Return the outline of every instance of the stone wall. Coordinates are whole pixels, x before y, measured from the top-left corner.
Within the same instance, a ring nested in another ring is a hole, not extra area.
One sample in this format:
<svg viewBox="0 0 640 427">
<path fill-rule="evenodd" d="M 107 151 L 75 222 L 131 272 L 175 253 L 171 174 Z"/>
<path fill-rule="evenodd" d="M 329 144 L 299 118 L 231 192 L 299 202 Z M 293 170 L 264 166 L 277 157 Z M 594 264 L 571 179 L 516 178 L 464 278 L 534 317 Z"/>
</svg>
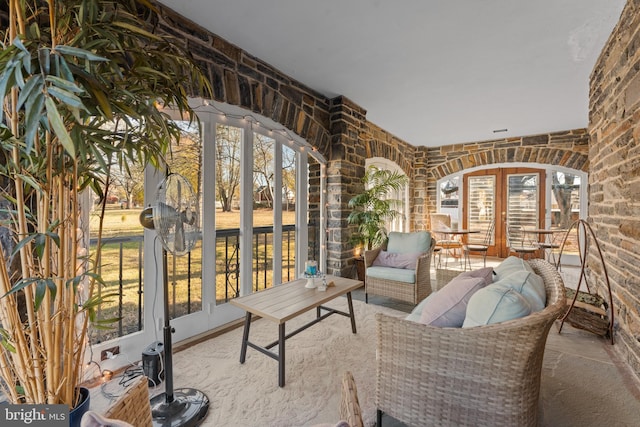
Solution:
<svg viewBox="0 0 640 427">
<path fill-rule="evenodd" d="M 426 173 L 428 184 L 426 191 L 426 214 L 437 211 L 437 197 L 436 188 L 437 180 L 448 175 L 470 168 L 501 163 L 527 162 L 562 166 L 584 171 L 588 171 L 589 166 L 588 153 L 588 134 L 586 129 L 577 129 L 568 131 L 509 138 L 436 147 L 422 147 L 426 152 Z"/>
<path fill-rule="evenodd" d="M 639 377 L 640 374 L 640 123 L 640 0 L 629 0 L 592 73 L 590 83 L 589 133 L 590 137 L 589 156 L 591 160 L 589 180 L 590 189 L 589 220 L 602 246 L 613 293 L 616 324 L 616 350 L 620 352 Z M 597 281 L 600 295 L 606 295 L 603 280 L 603 271 L 596 253 L 591 253 L 589 260 L 592 282 Z"/>
</svg>

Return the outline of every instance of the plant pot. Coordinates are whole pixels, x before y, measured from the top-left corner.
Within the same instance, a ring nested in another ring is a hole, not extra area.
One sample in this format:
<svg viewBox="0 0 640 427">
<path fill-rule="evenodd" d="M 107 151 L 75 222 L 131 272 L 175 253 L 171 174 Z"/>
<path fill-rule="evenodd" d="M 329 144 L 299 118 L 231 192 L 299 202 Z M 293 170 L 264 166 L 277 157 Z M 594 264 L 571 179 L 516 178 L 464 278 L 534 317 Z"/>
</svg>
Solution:
<svg viewBox="0 0 640 427">
<path fill-rule="evenodd" d="M 363 281 L 364 283 L 365 277 L 365 269 L 364 258 L 362 257 L 358 257 L 353 259 L 356 267 L 357 276 L 358 280 Z"/>
<path fill-rule="evenodd" d="M 81 420 L 83 415 L 89 410 L 90 404 L 90 394 L 88 389 L 84 387 L 80 387 L 79 389 L 80 396 L 80 400 L 78 404 L 70 411 L 69 418 L 69 423 L 70 427 L 80 427 Z"/>
</svg>

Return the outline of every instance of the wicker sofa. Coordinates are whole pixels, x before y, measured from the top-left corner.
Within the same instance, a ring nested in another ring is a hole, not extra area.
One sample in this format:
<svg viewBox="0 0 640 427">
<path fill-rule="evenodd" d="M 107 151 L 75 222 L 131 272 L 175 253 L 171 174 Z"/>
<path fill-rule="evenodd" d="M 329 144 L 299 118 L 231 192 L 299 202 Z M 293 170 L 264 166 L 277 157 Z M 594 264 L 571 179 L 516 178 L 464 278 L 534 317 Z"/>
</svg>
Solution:
<svg viewBox="0 0 640 427">
<path fill-rule="evenodd" d="M 378 412 L 378 426 L 380 426 L 383 412 L 409 425 L 415 426 L 438 425 L 489 426 L 535 426 L 538 421 L 538 404 L 542 363 L 546 339 L 551 325 L 565 309 L 564 285 L 561 277 L 554 267 L 545 260 L 536 259 L 529 262 L 534 271 L 543 278 L 546 292 L 546 308 L 525 317 L 505 322 L 469 328 L 443 328 L 430 326 L 377 313 L 377 337 L 376 388 L 375 401 Z"/>
<path fill-rule="evenodd" d="M 409 233 L 391 232 L 386 244 L 373 250 L 365 251 L 364 255 L 366 276 L 365 281 L 365 298 L 367 302 L 369 294 L 388 297 L 416 304 L 432 292 L 430 267 L 435 241 L 429 232 L 421 231 Z M 414 269 L 382 267 L 375 267 L 375 260 L 388 250 L 393 253 L 410 254 L 421 252 L 422 256 L 417 258 Z M 411 277 L 412 281 L 405 278 Z"/>
</svg>

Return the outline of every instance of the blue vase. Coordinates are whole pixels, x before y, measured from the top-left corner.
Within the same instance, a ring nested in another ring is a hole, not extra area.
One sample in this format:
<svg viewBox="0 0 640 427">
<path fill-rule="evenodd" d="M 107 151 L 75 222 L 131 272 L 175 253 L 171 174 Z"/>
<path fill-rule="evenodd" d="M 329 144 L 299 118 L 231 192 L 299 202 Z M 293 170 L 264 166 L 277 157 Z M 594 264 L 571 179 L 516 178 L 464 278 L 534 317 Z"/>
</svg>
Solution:
<svg viewBox="0 0 640 427">
<path fill-rule="evenodd" d="M 81 420 L 83 415 L 89 410 L 90 404 L 90 397 L 89 390 L 84 387 L 80 387 L 79 390 L 80 396 L 80 400 L 77 406 L 73 408 L 70 412 L 69 417 L 69 423 L 70 427 L 80 427 Z"/>
</svg>

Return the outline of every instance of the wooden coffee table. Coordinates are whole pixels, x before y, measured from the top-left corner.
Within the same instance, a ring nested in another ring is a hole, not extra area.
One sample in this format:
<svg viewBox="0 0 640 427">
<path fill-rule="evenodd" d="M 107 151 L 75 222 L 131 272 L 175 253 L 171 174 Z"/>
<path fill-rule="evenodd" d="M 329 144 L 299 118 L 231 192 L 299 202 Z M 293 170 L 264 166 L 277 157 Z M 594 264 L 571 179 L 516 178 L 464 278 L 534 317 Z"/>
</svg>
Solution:
<svg viewBox="0 0 640 427">
<path fill-rule="evenodd" d="M 285 340 L 293 336 L 333 314 L 339 314 L 350 318 L 352 331 L 356 334 L 356 325 L 353 308 L 351 292 L 364 284 L 360 281 L 327 275 L 326 279 L 327 283 L 334 282 L 335 286 L 329 287 L 324 291 L 306 288 L 307 279 L 301 279 L 279 285 L 248 295 L 231 300 L 230 303 L 246 311 L 240 358 L 241 365 L 245 362 L 247 347 L 251 347 L 278 361 L 279 377 L 279 386 L 283 387 L 285 383 Z M 249 341 L 249 333 L 253 314 L 274 322 L 278 324 L 278 340 L 263 347 Z M 316 318 L 296 330 L 286 334 L 285 329 L 286 322 L 314 308 L 316 309 Z M 345 294 L 347 295 L 349 313 L 323 306 L 325 303 Z M 269 350 L 277 345 L 278 349 L 277 353 Z"/>
</svg>

